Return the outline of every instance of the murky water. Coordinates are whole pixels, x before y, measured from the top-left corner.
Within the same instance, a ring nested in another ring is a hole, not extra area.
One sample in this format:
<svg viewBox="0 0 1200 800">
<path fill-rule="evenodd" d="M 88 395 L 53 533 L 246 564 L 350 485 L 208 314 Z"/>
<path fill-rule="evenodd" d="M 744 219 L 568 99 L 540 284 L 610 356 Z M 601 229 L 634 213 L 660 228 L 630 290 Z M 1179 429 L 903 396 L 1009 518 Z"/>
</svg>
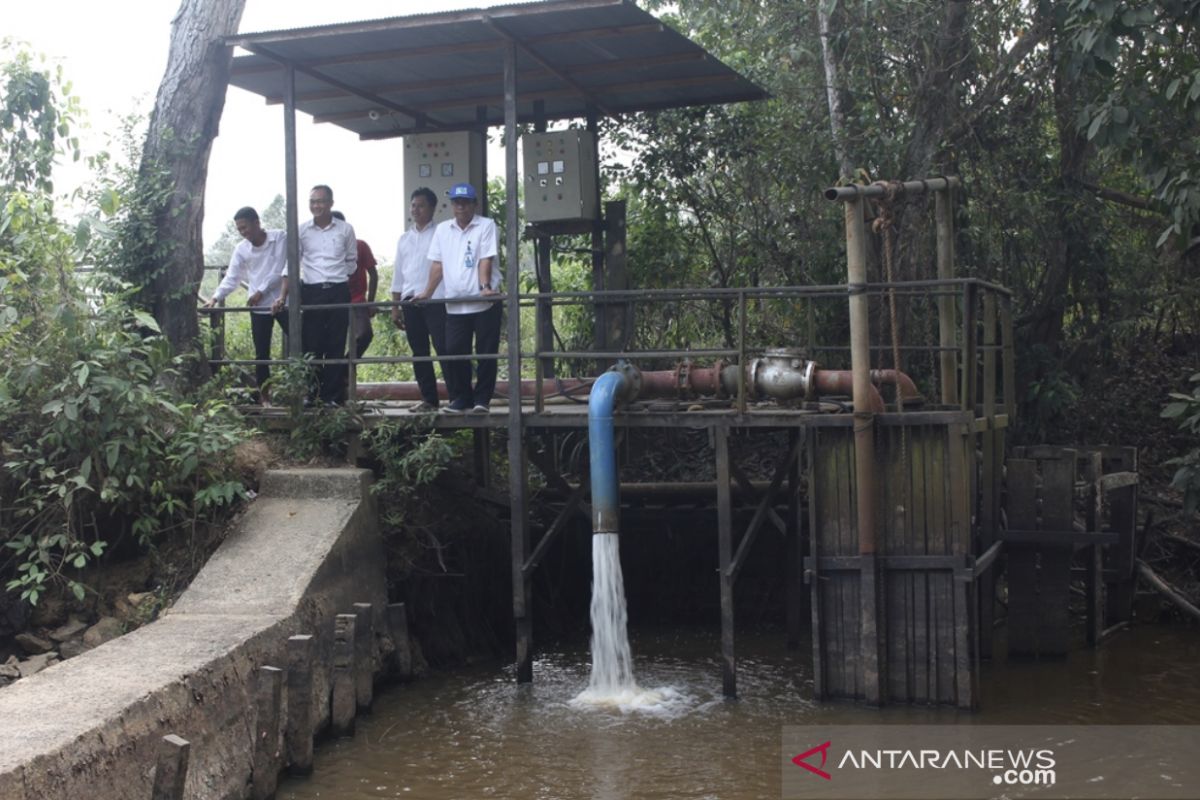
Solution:
<svg viewBox="0 0 1200 800">
<path fill-rule="evenodd" d="M 670 716 L 573 707 L 569 701 L 588 684 L 590 663 L 586 643 L 544 655 L 535 664 L 535 683 L 517 687 L 510 666 L 487 664 L 393 688 L 378 695 L 372 714 L 360 717 L 355 738 L 320 744 L 313 777 L 285 781 L 277 796 L 284 800 L 383 798 L 524 798 L 615 800 L 650 798 L 759 798 L 780 796 L 781 727 L 787 725 L 939 722 L 973 724 L 1026 723 L 1200 723 L 1200 634 L 1194 629 L 1145 626 L 1121 634 L 1098 650 L 1076 650 L 1065 661 L 985 663 L 982 678 L 982 712 L 965 715 L 951 709 L 892 707 L 876 711 L 845 703 L 813 704 L 809 647 L 786 651 L 780 632 L 738 633 L 739 701 L 722 700 L 718 637 L 715 630 L 632 631 L 634 669 L 642 685 L 673 686 L 686 696 Z"/>
</svg>

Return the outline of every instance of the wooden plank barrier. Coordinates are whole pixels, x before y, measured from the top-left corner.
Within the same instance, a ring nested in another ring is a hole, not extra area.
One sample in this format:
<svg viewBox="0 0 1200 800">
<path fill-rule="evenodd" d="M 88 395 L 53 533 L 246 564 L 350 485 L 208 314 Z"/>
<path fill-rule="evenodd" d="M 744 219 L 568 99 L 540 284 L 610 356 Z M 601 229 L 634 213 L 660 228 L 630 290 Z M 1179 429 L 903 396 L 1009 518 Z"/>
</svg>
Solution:
<svg viewBox="0 0 1200 800">
<path fill-rule="evenodd" d="M 880 679 L 882 702 L 948 704 L 970 709 L 977 705 L 976 569 L 972 548 L 972 429 L 966 414 L 949 413 L 941 423 L 931 416 L 876 427 L 876 463 L 879 475 L 877 536 L 879 573 Z M 856 530 L 853 433 L 850 428 L 814 426 L 808 433 L 810 555 L 805 561 L 805 574 L 810 584 L 813 621 L 814 681 L 818 698 L 864 698 L 859 635 L 860 620 L 858 535 Z"/>
<path fill-rule="evenodd" d="M 1007 545 L 1009 654 L 1021 656 L 1063 656 L 1071 649 L 1072 635 L 1070 604 L 1072 561 L 1076 562 L 1085 582 L 1086 642 L 1096 646 L 1104 637 L 1107 623 L 1127 621 L 1131 610 L 1134 580 L 1136 496 L 1136 449 L 1120 447 L 1076 448 L 1040 446 L 1017 448 L 1007 463 L 1007 528 L 999 536 Z"/>
</svg>

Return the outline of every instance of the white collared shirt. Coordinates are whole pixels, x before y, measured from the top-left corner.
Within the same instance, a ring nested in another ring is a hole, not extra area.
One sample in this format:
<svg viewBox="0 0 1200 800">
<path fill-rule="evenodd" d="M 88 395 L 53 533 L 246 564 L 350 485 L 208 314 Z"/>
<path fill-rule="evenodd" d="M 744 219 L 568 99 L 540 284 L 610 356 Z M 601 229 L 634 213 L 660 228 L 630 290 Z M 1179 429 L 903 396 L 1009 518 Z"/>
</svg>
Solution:
<svg viewBox="0 0 1200 800">
<path fill-rule="evenodd" d="M 353 227 L 346 222 L 333 217 L 326 228 L 320 228 L 310 219 L 300 225 L 298 234 L 302 283 L 345 283 L 357 268 L 357 243 Z"/>
<path fill-rule="evenodd" d="M 256 313 L 269 313 L 272 305 L 279 296 L 282 274 L 286 275 L 287 266 L 287 234 L 281 230 L 266 230 L 266 239 L 262 245 L 256 247 L 248 240 L 242 239 L 234 249 L 227 272 L 213 294 L 213 300 L 222 300 L 234 291 L 241 284 L 246 284 L 249 296 L 261 291 L 261 297 L 255 305 Z"/>
<path fill-rule="evenodd" d="M 478 296 L 480 292 L 480 277 L 478 265 L 482 259 L 491 258 L 492 263 L 490 288 L 499 290 L 502 281 L 498 258 L 496 225 L 492 219 L 475 215 L 464 230 L 454 218 L 446 220 L 438 225 L 428 252 L 429 261 L 441 261 L 443 269 L 442 284 L 445 288 L 444 298 Z M 448 314 L 468 314 L 488 310 L 494 304 L 487 302 L 471 302 L 467 303 L 446 303 L 446 309 Z"/>
<path fill-rule="evenodd" d="M 423 292 L 428 284 L 430 265 L 428 254 L 437 226 L 431 221 L 424 229 L 410 228 L 398 239 L 394 263 L 394 270 L 391 291 L 405 297 Z M 434 291 L 432 298 L 443 298 L 444 294 L 444 280 Z"/>
</svg>

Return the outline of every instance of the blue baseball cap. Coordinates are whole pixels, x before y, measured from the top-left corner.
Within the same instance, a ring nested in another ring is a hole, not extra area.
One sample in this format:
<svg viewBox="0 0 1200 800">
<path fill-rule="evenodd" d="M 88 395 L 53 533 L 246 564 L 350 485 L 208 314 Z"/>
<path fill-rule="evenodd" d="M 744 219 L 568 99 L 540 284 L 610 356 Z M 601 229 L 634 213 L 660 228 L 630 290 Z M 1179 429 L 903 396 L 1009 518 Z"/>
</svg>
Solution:
<svg viewBox="0 0 1200 800">
<path fill-rule="evenodd" d="M 477 200 L 476 192 L 473 186 L 468 183 L 460 183 L 453 186 L 449 191 L 449 200 L 462 199 L 474 201 Z"/>
</svg>

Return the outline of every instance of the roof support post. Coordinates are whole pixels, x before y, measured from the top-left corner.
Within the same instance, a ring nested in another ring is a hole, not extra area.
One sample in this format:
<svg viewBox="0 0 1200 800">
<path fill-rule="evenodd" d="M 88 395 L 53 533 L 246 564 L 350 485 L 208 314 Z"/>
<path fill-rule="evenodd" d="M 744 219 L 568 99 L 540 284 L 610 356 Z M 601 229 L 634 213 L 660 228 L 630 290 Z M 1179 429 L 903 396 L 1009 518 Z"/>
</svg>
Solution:
<svg viewBox="0 0 1200 800">
<path fill-rule="evenodd" d="M 287 356 L 299 359 L 302 351 L 300 305 L 301 301 L 298 228 L 298 197 L 295 80 L 295 69 L 290 63 L 285 65 L 284 97 L 285 173 L 288 280 L 290 302 L 288 308 L 288 331 Z"/>
<path fill-rule="evenodd" d="M 591 252 L 593 279 L 593 290 L 604 291 L 609 289 L 605 266 L 604 235 L 604 221 L 599 216 L 592 220 Z M 608 316 L 608 304 L 604 301 L 599 301 L 594 304 L 594 337 L 595 349 L 601 351 L 610 351 Z M 595 174 L 594 179 L 596 188 L 595 205 L 598 216 L 602 212 L 598 149 L 599 145 L 599 117 L 595 107 L 589 106 L 586 118 L 587 129 L 596 139 L 597 155 L 594 165 Z M 597 365 L 598 370 L 606 369 L 608 359 Z"/>
<path fill-rule="evenodd" d="M 523 437 L 523 428 L 520 390 L 510 390 L 507 425 L 510 494 L 513 606 L 517 642 L 516 662 L 518 683 L 532 682 L 532 610 L 531 583 L 523 568 L 529 554 L 529 540 L 527 498 L 527 465 Z M 504 49 L 505 179 L 506 205 L 505 256 L 507 324 L 507 350 L 510 387 L 520 387 L 519 259 L 517 148 L 517 54 L 515 42 L 508 40 Z"/>
</svg>

